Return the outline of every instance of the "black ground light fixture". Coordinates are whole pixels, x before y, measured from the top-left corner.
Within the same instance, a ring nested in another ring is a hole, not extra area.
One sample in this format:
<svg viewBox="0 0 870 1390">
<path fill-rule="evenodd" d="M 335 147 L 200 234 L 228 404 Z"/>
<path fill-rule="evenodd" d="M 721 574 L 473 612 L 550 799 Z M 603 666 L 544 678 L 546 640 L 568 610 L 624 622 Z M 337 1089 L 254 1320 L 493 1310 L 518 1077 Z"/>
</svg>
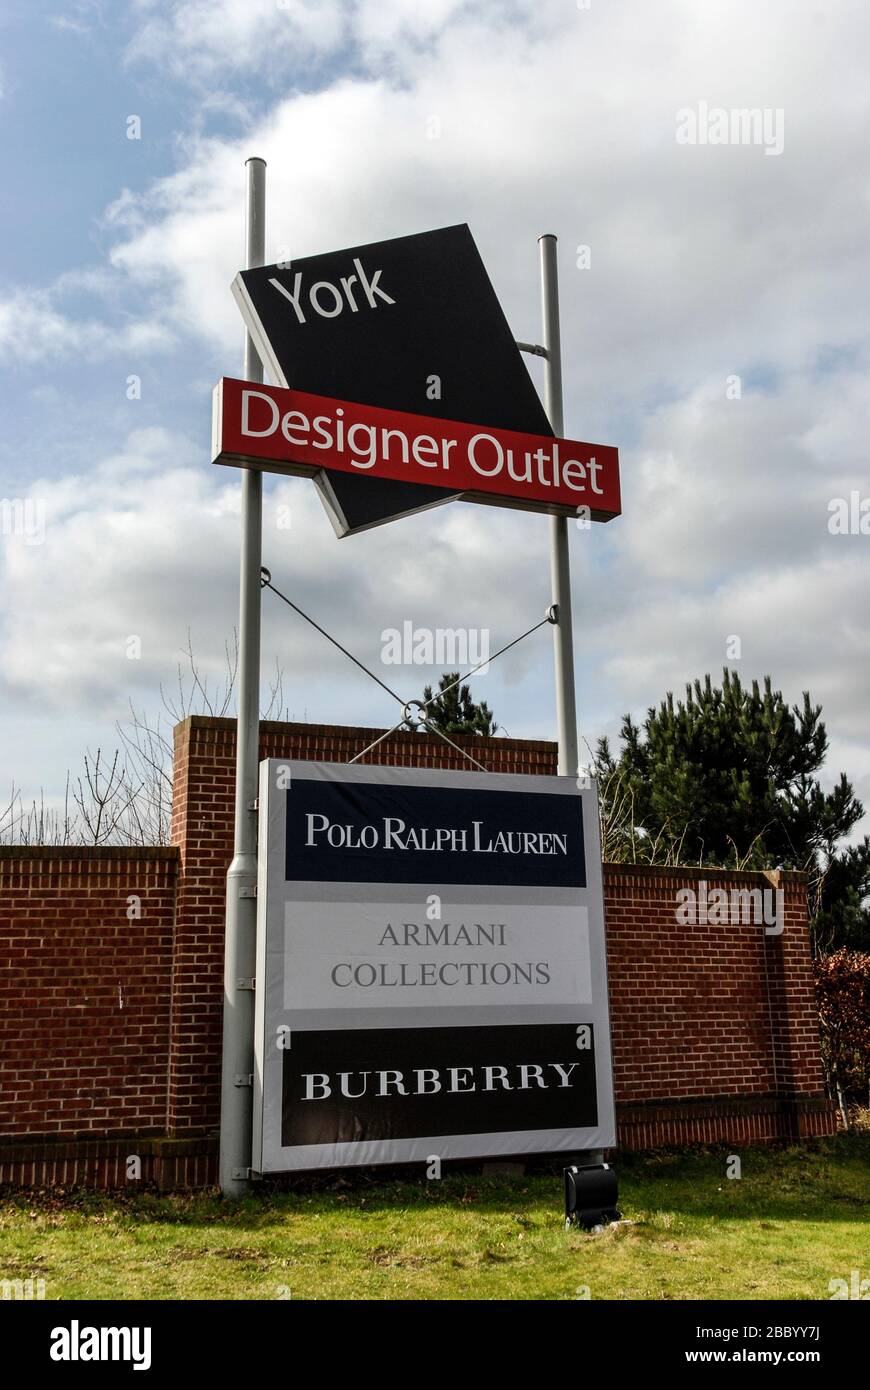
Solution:
<svg viewBox="0 0 870 1390">
<path fill-rule="evenodd" d="M 565 1189 L 565 1223 L 566 1229 L 573 1225 L 589 1230 L 619 1220 L 621 1215 L 617 1208 L 618 1192 L 617 1176 L 614 1168 L 608 1164 L 573 1165 L 564 1169 Z"/>
</svg>

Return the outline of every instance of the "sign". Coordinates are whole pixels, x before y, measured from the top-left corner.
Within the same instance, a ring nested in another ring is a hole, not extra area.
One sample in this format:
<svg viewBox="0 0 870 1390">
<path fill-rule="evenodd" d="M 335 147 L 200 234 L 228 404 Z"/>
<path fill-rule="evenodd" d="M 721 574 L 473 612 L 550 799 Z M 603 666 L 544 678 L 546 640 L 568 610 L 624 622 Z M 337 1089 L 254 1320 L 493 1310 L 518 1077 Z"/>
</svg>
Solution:
<svg viewBox="0 0 870 1390">
<path fill-rule="evenodd" d="M 553 436 L 549 422 L 467 225 L 461 225 L 239 272 L 232 290 L 259 354 L 274 384 L 366 405 L 541 436 Z M 331 477 L 336 505 L 349 533 L 450 500 L 457 495 L 431 483 L 345 473 Z"/>
<path fill-rule="evenodd" d="M 460 496 L 466 500 L 574 516 L 581 507 L 592 520 L 608 520 L 621 512 L 617 449 L 555 438 L 551 435 L 530 434 L 372 407 L 299 391 L 268 387 L 226 378 L 215 388 L 213 418 L 213 462 L 314 476 L 338 535 L 365 527 L 359 516 L 353 529 L 342 507 L 342 481 L 349 477 L 420 486 L 440 500 Z"/>
<path fill-rule="evenodd" d="M 261 763 L 253 1167 L 262 1172 L 580 1150 L 615 1145 L 601 873 L 596 791 L 579 791 L 574 778 L 271 761 Z"/>
</svg>

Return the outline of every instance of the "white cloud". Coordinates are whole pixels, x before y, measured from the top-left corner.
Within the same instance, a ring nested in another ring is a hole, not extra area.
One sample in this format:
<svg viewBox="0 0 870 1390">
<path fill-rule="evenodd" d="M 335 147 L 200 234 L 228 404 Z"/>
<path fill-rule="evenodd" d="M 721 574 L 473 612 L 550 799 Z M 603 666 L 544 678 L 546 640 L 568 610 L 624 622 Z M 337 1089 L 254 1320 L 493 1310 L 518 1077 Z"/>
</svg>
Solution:
<svg viewBox="0 0 870 1390">
<path fill-rule="evenodd" d="M 461 0 L 374 0 L 333 0 L 328 5 L 319 0 L 175 0 L 165 5 L 140 5 L 142 17 L 127 48 L 127 59 L 131 64 L 154 63 L 177 76 L 206 82 L 223 72 L 241 73 L 255 69 L 260 80 L 278 80 L 290 63 L 301 76 L 307 62 L 323 60 L 343 50 L 372 65 L 397 49 L 412 52 L 467 15 L 483 11 L 495 20 L 504 7 Z M 510 8 L 508 14 L 521 15 L 522 9 Z"/>
<path fill-rule="evenodd" d="M 831 741 L 867 775 L 867 538 L 831 538 L 826 529 L 828 499 L 866 485 L 868 266 L 864 156 L 868 110 L 861 8 L 844 2 L 816 11 L 781 0 L 593 4 L 587 12 L 561 0 L 506 6 L 396 3 L 322 6 L 200 1 L 141 5 L 130 57 L 235 94 L 245 140 L 179 140 L 179 168 L 141 193 L 123 192 L 106 217 L 114 278 L 160 305 L 161 332 L 188 334 L 203 371 L 238 369 L 242 330 L 228 287 L 243 255 L 243 160 L 253 152 L 268 158 L 267 254 L 276 260 L 468 219 L 518 338 L 538 337 L 537 234 L 559 231 L 567 431 L 621 445 L 626 516 L 588 535 L 573 534 L 581 727 L 591 737 L 725 661 L 725 637 L 742 637 L 741 675 L 770 675 L 791 700 L 806 686 L 824 705 Z M 45 554 L 8 557 L 7 690 L 34 699 L 113 703 L 131 676 L 118 645 L 127 630 L 147 637 L 137 679 L 144 693 L 166 675 L 191 625 L 198 648 L 217 655 L 235 618 L 237 482 L 208 475 L 193 444 L 137 439 L 95 476 L 59 482 Z M 267 561 L 292 596 L 371 655 L 380 627 L 399 621 L 487 624 L 506 638 L 536 619 L 547 602 L 546 529 L 534 520 L 458 506 L 335 544 L 308 484 L 282 483 L 271 497 L 293 496 L 294 532 L 267 532 Z M 266 612 L 266 649 L 288 668 L 294 713 L 351 722 L 387 717 L 380 695 L 296 620 Z M 675 142 L 676 112 L 703 99 L 713 105 L 784 109 L 785 150 L 773 159 L 756 147 L 684 147 Z M 551 658 L 546 631 L 490 676 L 497 714 L 514 734 L 552 732 Z M 28 334 L 44 351 L 98 349 L 99 325 L 68 322 L 47 299 Z M 69 573 L 84 602 L 57 615 L 50 600 Z M 742 377 L 742 399 L 726 400 L 726 376 Z M 591 270 L 575 269 L 577 246 L 591 247 Z M 274 94 L 264 116 L 247 115 L 265 91 Z"/>
<path fill-rule="evenodd" d="M 170 331 L 157 320 L 140 319 L 127 322 L 103 322 L 90 318 L 75 317 L 55 307 L 51 291 L 31 288 L 17 291 L 0 300 L 0 358 L 26 364 L 77 356 L 95 360 L 115 350 L 129 350 L 143 353 L 166 350 L 173 341 Z"/>
<path fill-rule="evenodd" d="M 681 401 L 662 407 L 647 419 L 639 445 L 625 457 L 624 517 L 614 535 L 626 564 L 658 582 L 686 586 L 702 594 L 734 573 L 768 574 L 784 565 L 809 565 L 839 547 L 828 531 L 828 501 L 861 486 L 866 476 L 866 449 L 860 402 L 867 399 L 866 371 L 855 367 L 823 380 L 806 373 L 789 374 L 767 390 L 746 388 L 740 399 L 727 399 L 724 378 L 704 382 Z"/>
<path fill-rule="evenodd" d="M 126 195 L 123 211 L 130 229 L 116 244 L 112 261 L 137 283 L 161 289 L 173 306 L 175 321 L 235 352 L 239 325 L 226 287 L 242 260 L 243 159 L 254 152 L 268 159 L 267 253 L 305 254 L 468 219 L 519 336 L 532 337 L 537 326 L 536 236 L 551 227 L 561 233 L 566 385 L 577 429 L 597 428 L 693 389 L 700 378 L 812 367 L 822 348 L 849 351 L 864 340 L 868 305 L 864 193 L 850 172 L 861 165 L 870 97 L 864 82 L 856 12 L 832 6 L 823 23 L 789 5 L 710 4 L 699 22 L 694 5 L 672 0 L 648 8 L 615 4 L 584 11 L 552 2 L 518 7 L 519 23 L 497 8 L 463 9 L 453 14 L 428 7 L 360 7 L 353 22 L 396 32 L 389 14 L 428 15 L 429 43 L 421 48 L 397 41 L 388 58 L 357 76 L 321 74 L 320 89 L 280 98 L 240 142 L 196 139 L 186 146 L 181 169 L 140 196 Z M 676 111 L 702 98 L 714 103 L 784 107 L 787 122 L 784 154 L 768 159 L 758 147 L 684 147 L 675 141 Z M 239 5 L 231 13 L 254 32 L 265 11 Z M 592 270 L 574 270 L 574 247 L 591 246 Z M 281 71 L 296 73 L 305 60 L 287 49 Z M 818 76 L 836 63 L 837 92 Z M 440 121 L 440 137 L 427 139 L 433 116 Z M 366 52 L 359 39 L 347 50 L 355 59 Z M 199 6 L 184 7 L 185 23 L 200 15 Z M 209 3 L 209 24 L 223 11 Z M 177 11 L 158 9 L 161 24 Z"/>
<path fill-rule="evenodd" d="M 598 628 L 607 635 L 600 654 L 602 675 L 624 711 L 641 713 L 670 690 L 681 696 L 687 682 L 709 671 L 716 679 L 727 664 L 747 682 L 768 674 L 789 701 L 799 701 L 805 688 L 822 707 L 833 747 L 865 747 L 856 765 L 863 768 L 870 753 L 866 717 L 870 680 L 870 613 L 865 598 L 870 572 L 868 537 L 830 535 L 828 501 L 858 488 L 866 495 L 865 428 L 859 402 L 866 413 L 866 374 L 856 371 L 819 381 L 800 374 L 782 381 L 778 389 L 729 402 L 705 385 L 686 400 L 660 409 L 647 423 L 639 443 L 623 455 L 625 516 L 607 528 L 615 551 L 608 570 L 609 585 L 598 606 Z M 729 656 L 728 638 L 740 639 L 740 658 Z"/>
<path fill-rule="evenodd" d="M 147 61 L 160 64 L 179 75 L 207 77 L 220 67 L 238 70 L 253 67 L 269 67 L 279 55 L 285 59 L 292 53 L 303 59 L 330 51 L 338 42 L 344 29 L 344 4 L 322 5 L 316 0 L 182 0 L 165 6 L 148 6 L 142 21 L 130 43 L 127 58 L 132 62 Z"/>
<path fill-rule="evenodd" d="M 0 686 L 6 695 L 53 712 L 82 706 L 115 718 L 132 695 L 152 703 L 160 683 L 170 682 L 189 630 L 204 671 L 215 677 L 222 669 L 224 643 L 236 623 L 240 496 L 238 470 L 202 467 L 201 448 L 160 428 L 132 432 L 122 452 L 96 462 L 88 473 L 35 482 L 31 494 L 45 510 L 45 541 L 35 546 L 22 537 L 5 537 L 0 552 L 5 600 L 0 626 L 4 656 Z M 455 507 L 438 522 L 432 513 L 338 543 L 312 485 L 302 480 L 276 480 L 267 487 L 264 511 L 264 562 L 271 568 L 275 584 L 409 699 L 434 672 L 381 666 L 381 632 L 410 618 L 416 626 L 491 626 L 490 651 L 539 619 L 546 603 L 546 524 L 538 517 L 532 546 L 519 553 L 506 586 L 503 553 L 493 542 L 491 514 L 479 507 Z M 285 696 L 299 716 L 306 705 L 312 718 L 334 717 L 349 723 L 398 717 L 400 709 L 270 593 L 264 596 L 264 675 L 278 662 L 286 671 Z M 519 648 L 501 670 L 514 679 L 534 659 L 531 650 Z M 501 539 L 529 537 L 527 520 L 506 516 Z M 125 645 L 129 636 L 141 638 L 142 660 L 128 660 Z M 278 507 L 291 506 L 292 528 L 282 529 Z M 548 650 L 548 635 L 533 650 Z"/>
<path fill-rule="evenodd" d="M 80 36 L 90 35 L 96 27 L 105 27 L 104 0 L 67 0 L 65 12 L 49 16 L 49 23 L 58 30 Z"/>
</svg>

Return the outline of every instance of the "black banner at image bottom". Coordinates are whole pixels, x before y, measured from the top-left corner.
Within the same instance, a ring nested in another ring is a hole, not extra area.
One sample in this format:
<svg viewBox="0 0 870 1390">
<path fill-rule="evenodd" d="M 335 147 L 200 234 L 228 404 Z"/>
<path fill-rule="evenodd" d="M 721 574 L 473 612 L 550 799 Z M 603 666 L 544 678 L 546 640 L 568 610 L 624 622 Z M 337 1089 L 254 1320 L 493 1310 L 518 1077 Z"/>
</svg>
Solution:
<svg viewBox="0 0 870 1390">
<path fill-rule="evenodd" d="M 9 1316 L 4 1327 L 14 1350 L 17 1378 L 36 1373 L 40 1384 L 81 1382 L 113 1384 L 129 1379 L 134 1386 L 150 1376 L 213 1375 L 223 1384 L 231 1375 L 250 1378 L 254 1363 L 261 1377 L 280 1373 L 288 1332 L 310 1345 L 317 1334 L 317 1304 L 276 1293 L 268 1280 L 268 1293 L 253 1290 L 251 1302 L 153 1301 L 132 1300 L 27 1302 L 3 1304 Z M 586 1374 L 638 1371 L 642 1376 L 687 1368 L 692 1380 L 705 1379 L 708 1368 L 719 1367 L 734 1374 L 747 1366 L 761 1366 L 778 1373 L 796 1366 L 823 1373 L 826 1385 L 835 1371 L 852 1371 L 863 1362 L 867 1314 L 858 1302 L 813 1301 L 635 1302 L 579 1301 L 568 1291 L 564 1299 L 572 1308 L 551 1312 L 553 1334 L 570 1337 L 581 1349 Z M 427 1338 L 426 1364 L 430 1379 L 443 1369 L 455 1373 L 455 1338 Z M 516 1348 L 518 1319 L 526 1315 L 511 1301 L 510 1328 L 492 1341 L 492 1367 L 498 1371 L 507 1364 L 500 1348 Z M 485 1313 L 476 1300 L 475 1325 L 492 1317 L 494 1328 L 503 1326 L 504 1313 L 495 1306 Z M 343 1303 L 345 1332 L 353 1337 L 353 1303 Z M 334 1313 L 322 1309 L 324 1336 L 334 1327 Z M 369 1337 L 372 1319 L 381 1317 L 369 1303 L 365 1315 Z M 529 1311 L 537 1337 L 540 1333 L 540 1311 Z M 400 1283 L 395 1296 L 408 1299 Z M 98 1359 L 89 1359 L 96 1346 Z M 364 1290 L 357 1299 L 367 1302 Z"/>
<path fill-rule="evenodd" d="M 547 1025 L 292 1032 L 291 1046 L 283 1052 L 282 1141 L 283 1147 L 454 1135 L 594 1127 L 598 1123 L 593 1032 L 589 1025 Z"/>
</svg>

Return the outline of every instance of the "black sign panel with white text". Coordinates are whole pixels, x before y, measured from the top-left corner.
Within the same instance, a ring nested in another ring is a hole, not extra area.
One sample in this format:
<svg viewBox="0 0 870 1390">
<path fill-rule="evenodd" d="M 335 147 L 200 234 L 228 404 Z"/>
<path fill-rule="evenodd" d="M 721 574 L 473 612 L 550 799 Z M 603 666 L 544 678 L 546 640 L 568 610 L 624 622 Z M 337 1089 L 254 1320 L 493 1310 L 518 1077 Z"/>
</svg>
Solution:
<svg viewBox="0 0 870 1390">
<path fill-rule="evenodd" d="M 366 405 L 552 437 L 552 430 L 468 227 L 463 224 L 239 272 L 232 289 L 253 340 L 274 384 Z M 341 533 L 348 534 L 450 500 L 455 494 L 427 484 L 345 474 L 331 476 L 324 498 Z"/>
<path fill-rule="evenodd" d="M 549 795 L 543 803 L 535 793 L 468 788 L 392 785 L 379 782 L 323 781 L 307 785 L 305 799 L 288 796 L 286 823 L 286 880 L 306 880 L 411 883 L 441 882 L 562 887 L 585 887 L 582 802 L 576 794 Z"/>
<path fill-rule="evenodd" d="M 577 1051 L 577 1029 L 571 1025 L 506 1026 L 484 1027 L 299 1032 L 283 1054 L 282 1142 L 284 1146 L 342 1143 L 384 1138 L 386 1113 L 390 1111 L 390 1128 L 406 1137 L 431 1136 L 435 1114 L 439 1132 L 459 1135 L 502 1132 L 514 1128 L 519 1109 L 528 1127 L 545 1130 L 593 1127 L 597 1121 L 594 1044 Z"/>
</svg>

